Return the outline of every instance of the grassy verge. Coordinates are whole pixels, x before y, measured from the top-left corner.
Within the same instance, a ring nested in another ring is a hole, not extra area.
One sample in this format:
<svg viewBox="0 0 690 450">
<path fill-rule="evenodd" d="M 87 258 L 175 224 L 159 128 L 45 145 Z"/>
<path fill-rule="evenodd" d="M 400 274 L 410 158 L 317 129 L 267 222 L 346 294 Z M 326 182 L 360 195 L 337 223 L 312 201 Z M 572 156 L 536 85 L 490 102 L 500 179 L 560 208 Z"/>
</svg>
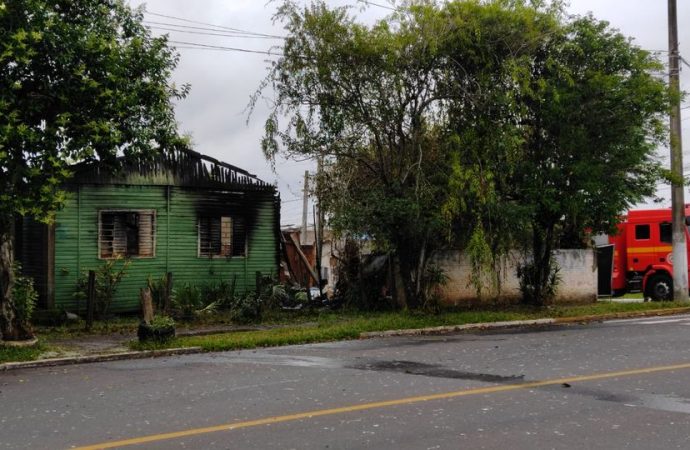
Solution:
<svg viewBox="0 0 690 450">
<path fill-rule="evenodd" d="M 41 354 L 49 349 L 44 345 L 39 343 L 39 344 L 29 347 L 9 347 L 0 345 L 0 363 L 12 362 L 31 361 L 38 359 Z"/>
<path fill-rule="evenodd" d="M 577 317 L 673 308 L 680 306 L 676 303 L 619 303 L 601 302 L 596 304 L 575 306 L 560 306 L 537 310 L 521 307 L 498 311 L 487 310 L 455 311 L 432 315 L 398 312 L 363 314 L 322 314 L 316 323 L 311 325 L 282 327 L 274 329 L 177 338 L 165 344 L 141 344 L 135 341 L 130 345 L 137 350 L 198 346 L 207 351 L 231 350 L 333 341 L 358 338 L 360 333 L 400 329 L 410 329 L 461 324 L 533 319 L 549 317 Z"/>
</svg>

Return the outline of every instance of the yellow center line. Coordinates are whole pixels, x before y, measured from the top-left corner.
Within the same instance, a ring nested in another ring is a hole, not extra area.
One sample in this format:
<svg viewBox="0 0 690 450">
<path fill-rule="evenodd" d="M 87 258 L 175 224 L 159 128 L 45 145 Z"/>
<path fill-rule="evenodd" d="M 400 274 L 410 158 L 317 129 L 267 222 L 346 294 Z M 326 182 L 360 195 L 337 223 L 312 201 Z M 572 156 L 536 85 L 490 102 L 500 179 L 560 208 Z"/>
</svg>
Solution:
<svg viewBox="0 0 690 450">
<path fill-rule="evenodd" d="M 254 420 L 230 423 L 213 426 L 145 436 L 79 447 L 75 450 L 94 450 L 121 447 L 217 432 L 234 430 L 265 425 L 339 414 L 415 403 L 475 395 L 495 393 L 507 391 L 520 390 L 566 383 L 582 382 L 678 370 L 690 368 L 690 363 L 685 363 L 674 365 L 660 366 L 622 371 L 610 372 L 523 383 L 485 387 L 403 398 L 304 412 L 286 415 L 268 417 Z"/>
</svg>

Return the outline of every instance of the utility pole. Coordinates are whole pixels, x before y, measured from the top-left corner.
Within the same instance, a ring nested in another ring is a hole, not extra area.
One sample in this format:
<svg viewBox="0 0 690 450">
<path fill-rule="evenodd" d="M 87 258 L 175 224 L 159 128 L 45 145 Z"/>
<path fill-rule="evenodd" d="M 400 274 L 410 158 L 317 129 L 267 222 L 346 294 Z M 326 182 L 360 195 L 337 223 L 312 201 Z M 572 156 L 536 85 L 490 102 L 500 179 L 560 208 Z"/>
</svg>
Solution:
<svg viewBox="0 0 690 450">
<path fill-rule="evenodd" d="M 323 175 L 323 156 L 319 156 L 317 159 L 316 194 L 317 202 L 317 208 L 315 212 L 315 232 L 316 256 L 316 267 L 319 277 L 319 289 L 320 295 L 323 299 L 323 282 L 322 259 L 323 254 L 324 222 L 325 217 L 322 202 L 322 195 L 323 183 L 322 179 Z"/>
<path fill-rule="evenodd" d="M 309 171 L 305 170 L 304 176 L 303 197 L 302 226 L 300 236 L 300 244 L 303 245 L 307 243 L 307 230 L 308 208 L 308 193 Z"/>
<path fill-rule="evenodd" d="M 672 186 L 672 245 L 673 267 L 673 297 L 674 301 L 688 302 L 688 265 L 685 232 L 686 227 L 685 220 L 684 187 L 680 107 L 680 87 L 679 74 L 680 66 L 679 61 L 680 57 L 679 53 L 676 0 L 668 0 L 669 69 L 669 83 L 671 94 L 670 117 L 670 139 Z"/>
</svg>

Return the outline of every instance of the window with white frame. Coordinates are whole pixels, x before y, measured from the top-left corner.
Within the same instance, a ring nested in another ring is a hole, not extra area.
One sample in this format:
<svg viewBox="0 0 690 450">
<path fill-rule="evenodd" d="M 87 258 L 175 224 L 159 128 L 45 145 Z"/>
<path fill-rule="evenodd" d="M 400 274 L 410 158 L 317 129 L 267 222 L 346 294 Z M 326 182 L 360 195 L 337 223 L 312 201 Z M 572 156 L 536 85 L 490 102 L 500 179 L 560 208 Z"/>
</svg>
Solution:
<svg viewBox="0 0 690 450">
<path fill-rule="evenodd" d="M 146 258 L 155 256 L 155 241 L 156 219 L 155 210 L 100 210 L 99 215 L 99 258 L 106 259 L 124 257 L 128 258 L 133 257 Z"/>
<path fill-rule="evenodd" d="M 220 257 L 245 256 L 245 248 L 246 244 L 244 224 L 242 218 L 234 218 L 230 216 L 217 216 L 213 217 L 198 217 L 198 257 Z"/>
</svg>

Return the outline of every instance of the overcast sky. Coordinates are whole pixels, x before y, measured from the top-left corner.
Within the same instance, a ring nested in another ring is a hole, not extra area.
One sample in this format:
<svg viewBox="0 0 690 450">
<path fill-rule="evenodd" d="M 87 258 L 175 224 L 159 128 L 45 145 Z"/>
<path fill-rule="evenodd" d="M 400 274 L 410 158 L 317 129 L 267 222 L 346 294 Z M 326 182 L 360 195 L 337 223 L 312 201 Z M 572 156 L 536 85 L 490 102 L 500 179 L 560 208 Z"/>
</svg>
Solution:
<svg viewBox="0 0 690 450">
<path fill-rule="evenodd" d="M 263 125 L 268 113 L 266 102 L 260 102 L 248 123 L 246 108 L 250 97 L 265 76 L 270 55 L 223 49 L 199 48 L 198 44 L 266 52 L 281 41 L 263 36 L 241 36 L 226 29 L 217 28 L 217 32 L 209 31 L 211 25 L 270 35 L 284 35 L 281 25 L 271 23 L 277 2 L 266 4 L 264 0 L 206 0 L 195 2 L 184 0 L 129 0 L 132 5 L 146 4 L 146 21 L 156 34 L 168 33 L 181 56 L 173 82 L 191 84 L 191 94 L 176 106 L 176 115 L 182 131 L 191 135 L 196 150 L 248 170 L 264 180 L 278 185 L 282 199 L 281 224 L 298 224 L 301 220 L 303 175 L 305 170 L 314 168 L 310 162 L 278 161 L 274 173 L 263 156 L 260 147 Z M 626 35 L 632 37 L 637 45 L 650 50 L 664 50 L 668 49 L 667 28 L 667 2 L 660 0 L 571 0 L 569 10 L 573 14 L 593 13 L 595 17 L 608 21 Z M 681 55 L 690 60 L 690 1 L 678 0 Z M 356 16 L 369 23 L 391 12 L 381 7 L 370 6 L 363 10 L 357 0 L 334 0 L 328 2 L 334 5 L 353 4 Z M 683 112 L 683 142 L 685 167 L 690 169 L 690 108 Z M 681 72 L 682 89 L 690 90 L 690 67 L 684 65 Z M 663 206 L 670 204 L 670 188 L 660 185 L 659 195 L 667 199 Z M 378 4 L 387 5 L 386 0 L 377 0 Z M 667 62 L 667 53 L 662 53 L 662 59 Z M 686 202 L 690 202 L 690 195 L 686 192 Z M 666 154 L 667 150 L 660 149 L 660 154 Z M 184 27 L 171 27 L 173 23 Z"/>
</svg>

